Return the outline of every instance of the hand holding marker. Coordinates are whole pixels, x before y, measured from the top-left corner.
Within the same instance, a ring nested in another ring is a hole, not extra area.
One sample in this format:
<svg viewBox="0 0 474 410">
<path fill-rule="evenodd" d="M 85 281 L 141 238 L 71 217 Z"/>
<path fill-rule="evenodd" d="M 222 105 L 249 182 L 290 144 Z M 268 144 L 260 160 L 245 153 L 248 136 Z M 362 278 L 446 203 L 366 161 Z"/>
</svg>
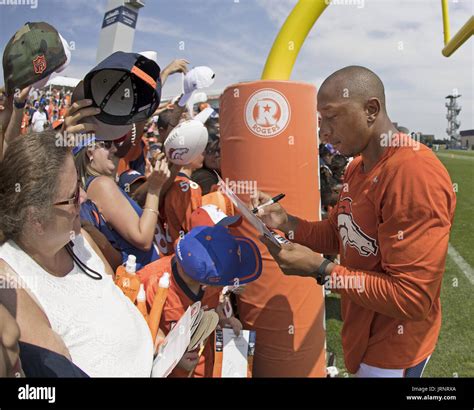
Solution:
<svg viewBox="0 0 474 410">
<path fill-rule="evenodd" d="M 275 203 L 279 201 L 285 197 L 285 194 L 282 193 L 277 195 L 268 201 L 258 206 L 252 210 L 252 213 L 256 214 L 260 209 L 264 207 Z"/>
</svg>

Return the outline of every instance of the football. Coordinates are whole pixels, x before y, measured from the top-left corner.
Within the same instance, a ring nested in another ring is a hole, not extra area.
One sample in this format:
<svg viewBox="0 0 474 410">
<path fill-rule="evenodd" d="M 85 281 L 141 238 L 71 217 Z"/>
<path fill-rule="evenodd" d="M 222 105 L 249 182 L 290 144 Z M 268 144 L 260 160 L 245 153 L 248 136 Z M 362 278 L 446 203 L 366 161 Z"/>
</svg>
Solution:
<svg viewBox="0 0 474 410">
<path fill-rule="evenodd" d="M 175 164 L 182 165 L 187 165 L 196 159 L 199 155 L 203 153 L 208 141 L 208 131 L 201 121 L 192 119 L 185 121 L 179 124 L 171 131 L 164 144 L 165 152 L 169 161 Z"/>
</svg>

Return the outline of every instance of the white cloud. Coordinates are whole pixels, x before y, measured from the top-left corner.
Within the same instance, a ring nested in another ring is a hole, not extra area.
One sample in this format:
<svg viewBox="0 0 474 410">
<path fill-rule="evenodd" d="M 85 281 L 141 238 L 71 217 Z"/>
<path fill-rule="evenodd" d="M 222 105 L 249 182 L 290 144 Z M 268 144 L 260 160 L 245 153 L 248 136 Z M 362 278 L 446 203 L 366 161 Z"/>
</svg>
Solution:
<svg viewBox="0 0 474 410">
<path fill-rule="evenodd" d="M 298 0 L 277 0 L 279 1 L 271 0 L 257 0 L 257 4 L 265 11 L 270 19 L 277 27 L 281 27 L 292 9 L 297 4 Z"/>
</svg>

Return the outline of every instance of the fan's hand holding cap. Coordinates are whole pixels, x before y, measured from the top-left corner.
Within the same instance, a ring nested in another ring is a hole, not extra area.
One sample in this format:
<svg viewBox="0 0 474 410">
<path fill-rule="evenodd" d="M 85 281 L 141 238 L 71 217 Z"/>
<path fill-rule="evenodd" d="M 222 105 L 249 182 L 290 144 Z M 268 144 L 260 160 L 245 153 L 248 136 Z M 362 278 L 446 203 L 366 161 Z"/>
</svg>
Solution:
<svg viewBox="0 0 474 410">
<path fill-rule="evenodd" d="M 38 87 L 46 83 L 52 73 L 62 71 L 69 62 L 71 57 L 71 54 L 67 43 L 53 26 L 44 22 L 28 22 L 14 34 L 6 46 L 3 55 L 3 66 L 5 85 L 8 94 L 12 94 L 15 89 L 22 89 L 31 85 Z"/>
<path fill-rule="evenodd" d="M 257 246 L 251 239 L 230 234 L 227 228 L 222 226 L 211 227 L 201 226 L 193 229 L 182 238 L 176 245 L 176 254 L 178 262 L 186 274 L 199 283 L 216 286 L 239 285 L 251 282 L 257 279 L 262 271 L 262 261 L 260 252 Z"/>
<path fill-rule="evenodd" d="M 210 68 L 206 66 L 198 66 L 189 71 L 184 77 L 183 84 L 184 93 L 179 102 L 180 107 L 184 107 L 193 94 L 195 90 L 200 89 L 206 88 L 210 86 L 214 83 L 215 75 L 214 71 Z"/>
<path fill-rule="evenodd" d="M 102 111 L 94 117 L 101 122 L 112 125 L 127 125 L 145 120 L 152 116 L 159 105 L 161 96 L 161 87 L 160 68 L 156 62 L 140 54 L 117 51 L 105 59 L 89 72 L 84 79 L 84 89 L 85 97 L 92 100 L 96 106 Z"/>
<path fill-rule="evenodd" d="M 122 138 L 132 130 L 133 125 L 110 125 L 102 122 L 97 119 L 96 116 L 88 116 L 78 122 L 79 123 L 89 123 L 94 125 L 95 135 L 98 140 L 117 140 Z M 85 99 L 84 90 L 84 83 L 82 80 L 75 88 L 71 98 L 71 103 L 73 103 Z"/>
</svg>

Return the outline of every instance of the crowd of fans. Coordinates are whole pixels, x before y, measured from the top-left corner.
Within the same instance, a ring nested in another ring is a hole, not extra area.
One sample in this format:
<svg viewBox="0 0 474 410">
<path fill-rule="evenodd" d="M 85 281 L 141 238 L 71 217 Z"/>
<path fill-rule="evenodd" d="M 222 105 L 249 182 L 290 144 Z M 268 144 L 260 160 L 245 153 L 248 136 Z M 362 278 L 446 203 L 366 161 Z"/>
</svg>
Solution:
<svg viewBox="0 0 474 410">
<path fill-rule="evenodd" d="M 348 159 L 336 151 L 331 144 L 320 144 L 319 147 L 320 175 L 320 188 L 322 213 L 322 217 L 325 218 L 328 213 L 336 203 L 343 183 L 343 174 L 348 163 Z"/>
<path fill-rule="evenodd" d="M 49 87 L 45 89 L 36 89 L 32 88 L 27 99 L 22 119 L 21 128 L 21 134 L 26 134 L 31 131 L 36 132 L 40 132 L 49 128 L 58 128 L 63 122 L 68 109 L 71 104 L 71 91 L 64 88 L 58 89 Z"/>
<path fill-rule="evenodd" d="M 209 277 L 200 276 L 199 259 L 186 262 L 186 255 L 176 254 L 176 247 L 216 235 L 220 242 L 235 246 L 236 237 L 229 235 L 233 228 L 209 225 L 210 232 L 203 238 L 199 235 L 205 225 L 200 218 L 203 207 L 211 205 L 228 214 L 232 207 L 218 189 L 216 172 L 220 174 L 219 116 L 212 116 L 205 123 L 209 137 L 205 151 L 191 163 L 181 166 L 169 163 L 163 152 L 164 141 L 174 127 L 207 107 L 201 104 L 193 113 L 178 104 L 178 99 L 162 105 L 147 119 L 133 124 L 132 130 L 117 141 L 101 140 L 99 135 L 84 139 L 72 147 L 58 145 L 57 132 L 74 135 L 84 130 L 82 120 L 100 112 L 80 91 L 81 83 L 75 91 L 55 88 L 37 89 L 29 86 L 12 95 L 2 90 L 0 105 L 0 204 L 0 278 L 19 286 L 3 287 L 0 300 L 0 354 L 0 376 L 149 376 L 156 351 L 146 322 L 114 282 L 114 274 L 133 254 L 136 258 L 137 275 L 145 286 L 149 310 L 153 302 L 159 280 L 165 271 L 171 273 L 171 287 L 160 324 L 160 337 L 164 337 L 188 307 L 198 300 L 219 314 L 219 327 L 229 326 L 238 334 L 242 327 L 236 314 L 230 317 L 223 312 L 223 283 L 214 287 Z M 343 181 L 343 173 L 348 161 L 327 144 L 320 146 L 320 181 L 323 216 L 334 204 Z M 213 352 L 210 341 L 205 349 L 186 353 L 170 376 L 185 377 L 189 374 L 199 377 L 212 375 Z M 188 72 L 188 63 L 184 60 L 174 60 L 162 71 L 168 75 Z M 237 286 L 233 292 L 242 292 L 242 286 Z"/>
</svg>

